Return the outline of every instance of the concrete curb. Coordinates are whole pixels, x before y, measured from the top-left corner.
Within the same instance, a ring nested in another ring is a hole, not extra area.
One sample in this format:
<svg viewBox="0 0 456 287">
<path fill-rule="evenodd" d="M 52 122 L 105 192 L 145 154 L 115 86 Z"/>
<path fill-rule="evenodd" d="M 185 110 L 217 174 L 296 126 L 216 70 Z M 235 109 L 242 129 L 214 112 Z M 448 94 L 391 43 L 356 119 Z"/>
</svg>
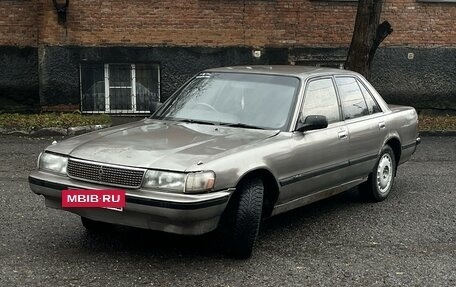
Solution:
<svg viewBox="0 0 456 287">
<path fill-rule="evenodd" d="M 423 131 L 419 132 L 420 136 L 426 137 L 431 136 L 447 136 L 449 137 L 456 136 L 456 130 L 451 130 L 447 131 Z"/>
<path fill-rule="evenodd" d="M 20 130 L 12 128 L 0 128 L 0 135 L 5 135 L 28 136 L 34 137 L 51 136 L 66 136 L 70 135 L 71 136 L 83 134 L 89 132 L 103 129 L 111 126 L 111 124 L 104 124 L 102 125 L 95 125 L 81 126 L 66 128 L 51 127 L 47 128 L 43 128 L 35 130 L 30 131 Z"/>
</svg>

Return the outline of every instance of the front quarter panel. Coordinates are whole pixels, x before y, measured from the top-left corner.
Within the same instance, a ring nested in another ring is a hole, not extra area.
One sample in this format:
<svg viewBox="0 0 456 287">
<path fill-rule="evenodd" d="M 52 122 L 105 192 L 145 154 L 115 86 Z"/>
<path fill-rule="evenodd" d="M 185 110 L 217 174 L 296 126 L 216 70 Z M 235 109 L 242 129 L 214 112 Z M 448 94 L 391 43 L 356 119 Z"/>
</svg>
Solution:
<svg viewBox="0 0 456 287">
<path fill-rule="evenodd" d="M 222 190 L 228 188 L 236 187 L 240 180 L 250 172 L 261 169 L 267 170 L 272 173 L 278 186 L 278 179 L 286 174 L 286 170 L 289 165 L 288 159 L 290 151 L 290 133 L 282 132 L 275 136 L 251 145 L 245 146 L 231 150 L 211 162 L 193 166 L 190 170 L 212 170 L 216 173 L 215 190 Z"/>
</svg>

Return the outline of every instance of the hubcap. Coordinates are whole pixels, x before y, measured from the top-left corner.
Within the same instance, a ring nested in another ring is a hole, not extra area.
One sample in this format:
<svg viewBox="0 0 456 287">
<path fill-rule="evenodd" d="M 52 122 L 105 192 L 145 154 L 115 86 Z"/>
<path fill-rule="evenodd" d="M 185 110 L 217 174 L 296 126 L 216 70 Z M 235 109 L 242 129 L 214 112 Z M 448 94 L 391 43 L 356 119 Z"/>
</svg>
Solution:
<svg viewBox="0 0 456 287">
<path fill-rule="evenodd" d="M 378 189 L 381 193 L 385 193 L 389 191 L 391 184 L 393 176 L 393 169 L 391 156 L 387 153 L 385 153 L 381 158 L 378 165 L 377 172 L 377 185 Z"/>
</svg>

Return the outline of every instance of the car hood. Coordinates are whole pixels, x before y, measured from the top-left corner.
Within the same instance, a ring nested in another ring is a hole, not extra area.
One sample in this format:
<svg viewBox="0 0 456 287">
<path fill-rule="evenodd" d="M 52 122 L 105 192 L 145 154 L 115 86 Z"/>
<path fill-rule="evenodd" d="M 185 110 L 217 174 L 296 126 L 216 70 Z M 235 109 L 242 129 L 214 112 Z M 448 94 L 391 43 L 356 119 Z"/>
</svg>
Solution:
<svg viewBox="0 0 456 287">
<path fill-rule="evenodd" d="M 271 137 L 277 134 L 279 130 L 262 130 L 226 127 L 189 123 L 162 121 L 148 119 L 141 121 L 107 129 L 68 139 L 48 147 L 47 151 L 63 154 L 76 158 L 105 163 L 158 169 L 183 171 L 196 166 L 198 162 L 207 162 L 221 154 L 245 145 Z"/>
</svg>

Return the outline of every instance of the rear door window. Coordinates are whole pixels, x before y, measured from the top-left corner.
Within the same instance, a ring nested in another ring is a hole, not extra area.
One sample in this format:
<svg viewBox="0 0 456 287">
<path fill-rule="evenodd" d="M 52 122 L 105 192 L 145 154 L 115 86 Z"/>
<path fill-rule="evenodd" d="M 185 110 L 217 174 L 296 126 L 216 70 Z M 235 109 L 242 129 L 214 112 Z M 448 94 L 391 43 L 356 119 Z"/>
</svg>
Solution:
<svg viewBox="0 0 456 287">
<path fill-rule="evenodd" d="M 344 116 L 344 120 L 346 120 L 364 116 L 369 114 L 369 110 L 368 108 L 362 92 L 355 78 L 351 77 L 336 77 L 336 82 L 340 97 L 341 101 L 342 108 Z"/>
<path fill-rule="evenodd" d="M 362 83 L 357 80 L 357 81 L 365 99 L 369 112 L 369 114 L 372 114 L 382 112 L 379 106 L 372 96 L 371 94 L 365 87 Z"/>
</svg>

